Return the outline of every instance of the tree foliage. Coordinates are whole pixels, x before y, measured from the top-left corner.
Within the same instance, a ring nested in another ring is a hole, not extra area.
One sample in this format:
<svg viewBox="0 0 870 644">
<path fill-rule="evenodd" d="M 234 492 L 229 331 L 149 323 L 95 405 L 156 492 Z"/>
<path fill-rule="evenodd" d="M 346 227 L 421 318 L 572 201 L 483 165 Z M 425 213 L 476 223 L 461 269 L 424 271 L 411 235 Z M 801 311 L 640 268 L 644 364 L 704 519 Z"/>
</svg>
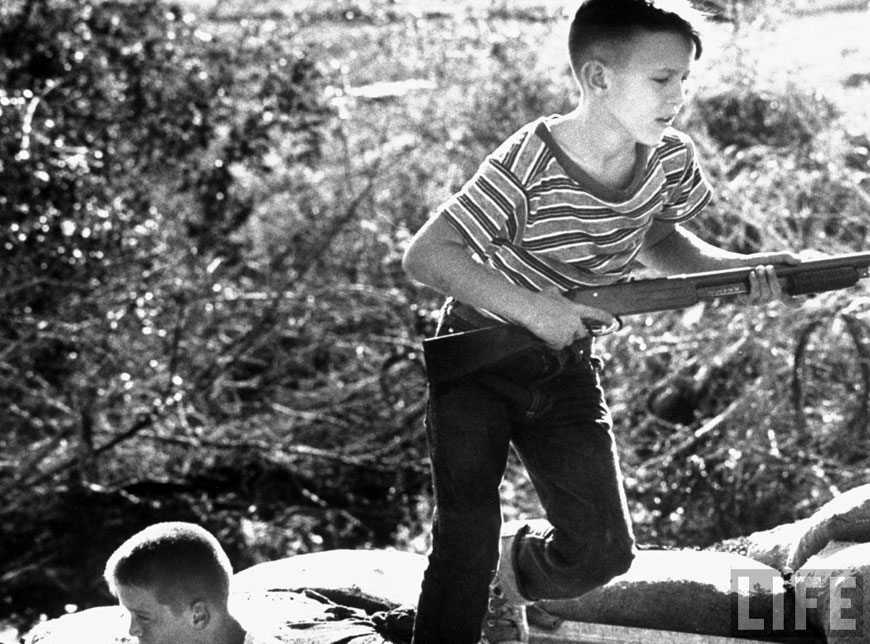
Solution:
<svg viewBox="0 0 870 644">
<path fill-rule="evenodd" d="M 209 31 L 178 7 L 151 0 L 142 3 L 33 0 L 5 9 L 0 37 L 3 83 L 0 92 L 0 181 L 2 337 L 0 367 L 4 461 L 0 464 L 3 581 L 9 610 L 48 611 L 68 594 L 101 595 L 93 577 L 111 546 L 138 525 L 173 516 L 203 521 L 222 534 L 237 557 L 247 537 L 251 562 L 261 541 L 271 555 L 344 543 L 388 543 L 408 504 L 379 508 L 377 499 L 392 498 L 404 470 L 421 485 L 425 475 L 410 465 L 397 471 L 375 461 L 371 452 L 387 452 L 394 432 L 365 433 L 398 402 L 390 386 L 390 366 L 381 374 L 377 363 L 407 352 L 387 294 L 330 272 L 342 262 L 325 258 L 334 239 L 355 216 L 369 188 L 351 169 L 333 182 L 318 177 L 335 111 L 326 100 L 322 68 L 284 34 L 249 24 L 230 42 Z M 380 345 L 370 350 L 356 339 L 356 323 L 383 333 Z M 261 535 L 272 524 L 296 529 L 295 536 Z M 376 364 L 368 373 L 359 364 L 370 357 Z M 59 575 L 61 582 L 46 590 L 46 579 Z M 361 408 L 342 414 L 343 400 Z M 419 414 L 409 408 L 407 424 Z"/>
</svg>

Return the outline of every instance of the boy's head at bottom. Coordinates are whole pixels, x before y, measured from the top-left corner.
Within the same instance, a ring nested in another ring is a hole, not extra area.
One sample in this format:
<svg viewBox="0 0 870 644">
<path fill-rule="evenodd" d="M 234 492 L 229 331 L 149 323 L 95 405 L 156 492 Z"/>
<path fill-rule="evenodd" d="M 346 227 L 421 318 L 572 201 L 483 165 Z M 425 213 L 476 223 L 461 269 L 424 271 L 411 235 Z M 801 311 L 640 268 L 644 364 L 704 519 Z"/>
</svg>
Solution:
<svg viewBox="0 0 870 644">
<path fill-rule="evenodd" d="M 194 524 L 178 522 L 154 524 L 130 538 L 113 553 L 106 565 L 104 576 L 109 588 L 130 614 L 130 634 L 138 639 L 141 644 L 197 644 L 201 642 L 219 642 L 233 620 L 229 615 L 227 606 L 232 569 L 228 558 L 218 542 L 209 532 Z"/>
</svg>

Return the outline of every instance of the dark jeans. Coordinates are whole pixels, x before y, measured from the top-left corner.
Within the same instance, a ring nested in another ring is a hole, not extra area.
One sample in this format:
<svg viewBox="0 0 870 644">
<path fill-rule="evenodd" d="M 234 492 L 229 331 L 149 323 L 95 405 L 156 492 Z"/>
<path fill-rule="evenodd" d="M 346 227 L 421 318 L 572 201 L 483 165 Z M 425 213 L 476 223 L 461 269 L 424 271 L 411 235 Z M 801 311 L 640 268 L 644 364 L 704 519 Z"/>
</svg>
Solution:
<svg viewBox="0 0 870 644">
<path fill-rule="evenodd" d="M 627 570 L 634 556 L 634 542 L 615 448 L 610 415 L 599 380 L 600 359 L 590 355 L 591 342 L 586 341 L 559 352 L 541 346 L 485 371 L 430 391 L 427 430 L 436 500 L 432 547 L 417 609 L 413 644 L 473 644 L 478 642 L 491 581 L 498 563 L 501 520 L 499 486 L 505 471 L 511 442 L 521 459 L 540 498 L 548 521 L 536 521 L 516 540 L 513 563 L 522 593 L 527 599 L 569 598 L 581 595 Z M 447 316 L 441 333 L 468 327 Z"/>
</svg>

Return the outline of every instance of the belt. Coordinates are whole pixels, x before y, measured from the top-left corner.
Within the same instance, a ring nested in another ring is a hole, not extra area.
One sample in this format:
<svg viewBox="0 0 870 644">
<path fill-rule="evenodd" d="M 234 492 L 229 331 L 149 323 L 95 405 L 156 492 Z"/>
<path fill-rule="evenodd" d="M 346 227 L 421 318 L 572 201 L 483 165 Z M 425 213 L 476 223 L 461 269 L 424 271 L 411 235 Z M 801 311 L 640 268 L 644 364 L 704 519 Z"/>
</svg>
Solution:
<svg viewBox="0 0 870 644">
<path fill-rule="evenodd" d="M 442 321 L 449 316 L 460 321 L 469 327 L 456 330 L 467 330 L 490 327 L 506 323 L 499 320 L 486 316 L 473 307 L 452 299 L 445 303 L 442 314 Z M 594 340 L 593 335 L 588 335 L 561 349 L 548 349 L 555 354 L 564 354 L 576 358 L 592 355 Z"/>
</svg>

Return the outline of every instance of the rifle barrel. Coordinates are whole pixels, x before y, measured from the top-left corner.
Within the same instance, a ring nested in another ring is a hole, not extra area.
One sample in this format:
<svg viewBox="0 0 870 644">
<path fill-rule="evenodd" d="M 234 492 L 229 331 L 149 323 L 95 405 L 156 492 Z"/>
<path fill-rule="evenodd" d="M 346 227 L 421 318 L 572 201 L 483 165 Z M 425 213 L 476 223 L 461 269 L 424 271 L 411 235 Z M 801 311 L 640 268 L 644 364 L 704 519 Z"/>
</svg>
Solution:
<svg viewBox="0 0 870 644">
<path fill-rule="evenodd" d="M 619 283 L 607 286 L 576 289 L 567 294 L 573 301 L 605 310 L 617 316 L 685 308 L 701 301 L 750 293 L 749 276 L 755 268 L 746 267 Z M 430 382 L 435 384 L 459 378 L 542 342 L 529 331 L 521 327 L 496 323 L 491 327 L 433 338 L 423 341 Z M 796 265 L 778 265 L 775 270 L 784 292 L 790 295 L 805 295 L 851 287 L 861 278 L 870 277 L 870 251 L 804 261 Z"/>
</svg>

